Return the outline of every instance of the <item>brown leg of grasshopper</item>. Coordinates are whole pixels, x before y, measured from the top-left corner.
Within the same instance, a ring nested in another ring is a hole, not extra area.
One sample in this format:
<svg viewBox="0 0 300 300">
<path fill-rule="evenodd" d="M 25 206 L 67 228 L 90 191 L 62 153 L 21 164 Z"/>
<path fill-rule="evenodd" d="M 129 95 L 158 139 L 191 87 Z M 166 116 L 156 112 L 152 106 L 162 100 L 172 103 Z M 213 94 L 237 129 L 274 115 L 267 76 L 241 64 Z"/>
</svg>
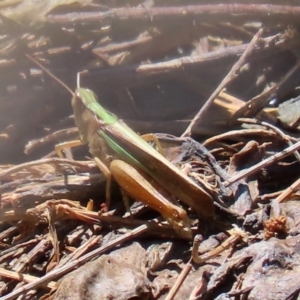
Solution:
<svg viewBox="0 0 300 300">
<path fill-rule="evenodd" d="M 107 179 L 106 186 L 106 209 L 108 210 L 110 205 L 111 195 L 111 186 L 112 176 L 111 172 L 108 168 L 99 158 L 95 157 L 94 158 L 94 159 L 97 165 L 102 172 L 106 178 Z"/>
<path fill-rule="evenodd" d="M 132 216 L 130 208 L 130 200 L 127 193 L 124 191 L 125 190 L 121 188 L 121 191 L 124 204 L 127 212 L 129 212 L 130 216 L 131 218 Z"/>
<path fill-rule="evenodd" d="M 159 153 L 164 156 L 165 156 L 165 153 L 159 141 L 155 135 L 151 133 L 147 134 L 145 134 L 141 136 L 145 141 L 150 142 L 148 141 L 153 141 L 155 144 Z"/>
<path fill-rule="evenodd" d="M 97 165 L 107 179 L 106 188 L 106 205 L 107 209 L 109 208 L 111 196 L 111 182 L 112 178 L 111 173 L 107 167 L 102 162 L 99 158 L 95 157 L 94 159 Z M 55 151 L 59 157 L 63 158 L 64 156 L 61 150 L 68 149 L 82 145 L 82 144 L 81 140 L 73 140 L 75 141 L 70 141 L 63 143 L 61 143 L 55 146 Z"/>
<path fill-rule="evenodd" d="M 82 145 L 82 144 L 81 140 L 72 140 L 74 141 L 70 141 L 62 143 L 61 143 L 55 146 L 55 151 L 58 156 L 58 157 L 63 158 L 64 156 L 61 150 L 68 149 Z"/>
<path fill-rule="evenodd" d="M 180 235 L 187 237 L 191 237 L 190 225 L 190 221 L 185 211 L 181 208 L 173 204 L 166 199 L 163 188 L 156 182 L 143 172 L 120 160 L 113 160 L 110 165 L 111 172 L 114 178 L 121 187 L 129 195 L 139 200 L 145 204 L 159 212 L 174 228 Z"/>
</svg>

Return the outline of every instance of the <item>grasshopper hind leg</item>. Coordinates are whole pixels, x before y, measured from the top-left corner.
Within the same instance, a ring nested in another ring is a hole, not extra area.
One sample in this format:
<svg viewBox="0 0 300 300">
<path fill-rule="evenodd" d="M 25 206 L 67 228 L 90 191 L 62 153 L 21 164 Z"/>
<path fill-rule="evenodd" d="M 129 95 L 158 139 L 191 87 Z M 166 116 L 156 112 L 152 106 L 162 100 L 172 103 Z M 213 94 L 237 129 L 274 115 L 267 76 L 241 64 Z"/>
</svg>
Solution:
<svg viewBox="0 0 300 300">
<path fill-rule="evenodd" d="M 190 221 L 185 210 L 180 207 L 173 204 L 166 198 L 165 190 L 156 182 L 141 170 L 135 168 L 123 161 L 115 159 L 111 162 L 110 169 L 115 180 L 126 193 L 133 198 L 137 199 L 158 212 L 165 218 L 178 234 L 187 238 L 191 237 Z"/>
</svg>

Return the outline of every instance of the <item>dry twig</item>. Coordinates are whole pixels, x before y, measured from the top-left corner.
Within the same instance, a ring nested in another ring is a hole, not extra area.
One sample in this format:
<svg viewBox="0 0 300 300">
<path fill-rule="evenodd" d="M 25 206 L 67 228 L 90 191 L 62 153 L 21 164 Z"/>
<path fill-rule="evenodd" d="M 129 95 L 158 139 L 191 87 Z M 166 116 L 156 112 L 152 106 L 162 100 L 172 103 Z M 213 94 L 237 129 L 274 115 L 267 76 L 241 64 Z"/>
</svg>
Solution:
<svg viewBox="0 0 300 300">
<path fill-rule="evenodd" d="M 237 76 L 237 72 L 242 66 L 246 61 L 249 55 L 253 50 L 263 33 L 263 28 L 261 28 L 254 36 L 249 45 L 243 54 L 237 62 L 233 65 L 231 69 L 218 86 L 193 119 L 185 131 L 182 135 L 183 136 L 190 136 L 193 128 L 201 118 L 201 116 L 205 114 L 208 110 L 214 100 L 221 91 Z"/>
</svg>

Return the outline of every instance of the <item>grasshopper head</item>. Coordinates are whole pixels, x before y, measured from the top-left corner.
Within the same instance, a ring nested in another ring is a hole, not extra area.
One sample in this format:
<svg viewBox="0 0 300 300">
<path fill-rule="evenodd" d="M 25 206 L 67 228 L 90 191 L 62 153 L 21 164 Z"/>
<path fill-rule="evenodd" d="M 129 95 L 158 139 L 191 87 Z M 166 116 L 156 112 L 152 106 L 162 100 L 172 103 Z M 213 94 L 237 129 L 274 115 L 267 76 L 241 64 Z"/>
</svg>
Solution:
<svg viewBox="0 0 300 300">
<path fill-rule="evenodd" d="M 74 113 L 76 126 L 78 127 L 80 133 L 80 137 L 83 143 L 89 142 L 92 135 L 99 129 L 103 126 L 115 123 L 117 119 L 114 115 L 107 111 L 97 102 L 97 98 L 93 91 L 83 88 L 77 88 L 73 96 L 72 101 L 72 105 Z"/>
<path fill-rule="evenodd" d="M 94 92 L 88 89 L 84 88 L 77 88 L 75 94 L 78 99 L 82 102 L 83 106 L 93 112 L 98 119 L 102 121 L 107 125 L 115 123 L 117 121 L 117 117 L 105 109 L 98 103 L 97 98 L 97 97 Z M 73 109 L 75 110 L 72 100 Z"/>
</svg>

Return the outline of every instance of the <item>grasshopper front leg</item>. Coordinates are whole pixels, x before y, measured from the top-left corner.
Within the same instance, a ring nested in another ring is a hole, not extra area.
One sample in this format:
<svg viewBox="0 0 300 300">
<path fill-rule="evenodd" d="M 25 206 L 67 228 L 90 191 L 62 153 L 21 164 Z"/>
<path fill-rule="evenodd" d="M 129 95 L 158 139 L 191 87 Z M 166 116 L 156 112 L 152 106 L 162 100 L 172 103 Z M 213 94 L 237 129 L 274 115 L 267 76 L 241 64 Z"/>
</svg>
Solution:
<svg viewBox="0 0 300 300">
<path fill-rule="evenodd" d="M 147 133 L 149 134 L 144 134 L 140 137 L 147 142 L 151 142 L 150 141 L 154 142 L 156 146 L 159 153 L 165 157 L 165 153 L 157 137 L 152 133 Z"/>
<path fill-rule="evenodd" d="M 73 141 L 64 142 L 56 145 L 55 147 L 55 151 L 58 157 L 63 158 L 64 158 L 63 151 L 64 150 L 69 149 L 83 145 L 81 140 L 71 140 Z"/>
<path fill-rule="evenodd" d="M 110 166 L 110 170 L 115 180 L 126 193 L 132 197 L 137 199 L 160 213 L 173 227 L 180 236 L 191 237 L 190 221 L 185 210 L 173 204 L 166 198 L 164 189 L 155 181 L 149 176 L 139 169 L 135 168 L 123 161 L 116 159 L 111 162 Z"/>
<path fill-rule="evenodd" d="M 111 195 L 111 184 L 112 178 L 111 173 L 109 169 L 99 158 L 95 157 L 94 158 L 95 162 L 106 178 L 107 179 L 106 184 L 106 192 L 105 194 L 106 198 L 106 202 L 105 204 L 107 209 L 108 209 L 110 205 Z M 64 156 L 62 151 L 68 149 L 83 145 L 83 142 L 80 140 L 72 140 L 74 141 L 70 141 L 62 143 L 61 143 L 55 146 L 55 152 L 57 153 L 58 157 L 63 158 Z"/>
<path fill-rule="evenodd" d="M 111 195 L 111 187 L 112 175 L 110 170 L 109 169 L 99 158 L 95 157 L 94 158 L 94 159 L 97 165 L 102 172 L 106 178 L 106 192 L 105 190 L 106 201 L 105 206 L 106 204 L 106 210 L 108 210 L 110 205 Z"/>
</svg>

